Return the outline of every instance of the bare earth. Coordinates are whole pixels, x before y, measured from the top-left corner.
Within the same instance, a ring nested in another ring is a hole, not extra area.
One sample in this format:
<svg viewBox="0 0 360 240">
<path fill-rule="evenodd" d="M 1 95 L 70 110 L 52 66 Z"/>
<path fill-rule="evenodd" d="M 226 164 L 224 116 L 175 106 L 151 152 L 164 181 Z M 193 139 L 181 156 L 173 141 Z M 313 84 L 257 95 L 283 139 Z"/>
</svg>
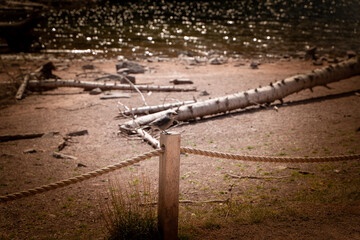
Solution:
<svg viewBox="0 0 360 240">
<path fill-rule="evenodd" d="M 200 222 L 211 215 L 200 212 L 220 207 L 224 204 L 181 204 L 180 227 L 189 235 L 189 239 L 360 239 L 360 164 L 359 160 L 346 162 L 302 164 L 286 163 L 281 164 L 245 162 L 202 157 L 191 155 L 181 155 L 180 199 L 203 201 L 214 199 L 229 199 L 248 206 L 266 206 L 286 215 L 266 215 L 258 221 L 230 221 L 228 215 L 236 219 L 235 213 L 218 214 L 216 227 L 201 227 L 194 233 L 186 224 Z M 24 100 L 6 105 L 2 103 L 0 111 L 0 135 L 60 132 L 54 135 L 48 134 L 41 138 L 4 142 L 0 142 L 0 195 L 17 192 L 82 174 L 152 150 L 148 144 L 139 139 L 118 135 L 118 124 L 128 119 L 118 119 L 118 101 L 131 108 L 144 105 L 138 92 L 128 92 L 132 98 L 124 99 L 100 100 L 98 95 L 92 95 L 79 89 L 60 88 L 55 90 L 27 95 Z M 274 110 L 273 105 L 267 108 L 256 107 L 207 118 L 175 126 L 172 131 L 181 132 L 181 146 L 248 155 L 283 156 L 326 156 L 360 154 L 360 76 L 328 85 L 333 89 L 318 86 L 313 92 L 306 90 L 284 99 L 285 105 L 277 104 L 278 111 Z M 157 188 L 158 170 L 158 158 L 153 158 L 133 166 L 71 186 L 30 197 L 0 204 L 0 239 L 103 239 L 106 235 L 101 215 L 104 204 L 109 201 L 107 191 L 115 178 L 123 179 L 124 184 L 135 179 L 141 179 L 142 174 L 149 176 L 155 192 Z M 311 63 L 298 60 L 263 63 L 258 69 L 250 69 L 248 64 L 236 67 L 236 61 L 221 65 L 190 66 L 178 60 L 162 62 L 140 62 L 151 70 L 136 76 L 136 82 L 158 85 L 169 85 L 169 80 L 176 78 L 187 78 L 193 80 L 198 92 L 144 94 L 149 105 L 196 99 L 201 100 L 222 96 L 249 89 L 314 69 Z M 58 69 L 55 74 L 65 79 L 74 79 L 76 73 L 83 73 L 81 66 L 92 63 L 97 71 L 115 73 L 115 60 L 74 61 L 53 60 Z M 10 60 L 3 61 L 6 67 L 0 74 L 0 81 L 10 81 L 6 71 L 15 75 L 18 66 L 25 67 L 26 72 L 32 71 L 44 63 L 43 59 L 38 61 Z M 86 129 L 90 134 L 72 138 L 70 145 L 64 148 L 61 153 L 76 156 L 78 160 L 53 158 L 52 154 L 67 133 Z M 273 176 L 275 179 L 239 179 L 230 177 L 226 174 L 258 177 Z M 95 77 L 94 73 L 88 73 L 85 79 L 90 80 Z M 36 149 L 35 153 L 23 153 L 28 149 Z M 210 96 L 199 96 L 205 89 Z M 86 167 L 78 167 L 79 162 Z"/>
</svg>

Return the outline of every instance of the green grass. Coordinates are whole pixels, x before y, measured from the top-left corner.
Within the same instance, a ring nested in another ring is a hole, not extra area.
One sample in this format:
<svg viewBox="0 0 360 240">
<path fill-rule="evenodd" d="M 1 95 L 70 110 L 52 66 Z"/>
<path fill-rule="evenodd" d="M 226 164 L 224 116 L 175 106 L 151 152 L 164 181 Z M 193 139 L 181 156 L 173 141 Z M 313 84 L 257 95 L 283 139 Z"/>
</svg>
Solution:
<svg viewBox="0 0 360 240">
<path fill-rule="evenodd" d="M 159 239 L 159 235 L 157 227 L 157 218 L 155 209 L 151 203 L 154 201 L 153 196 L 150 189 L 150 185 L 148 180 L 144 178 L 142 181 L 136 181 L 135 185 L 133 180 L 128 184 L 128 188 L 126 190 L 119 182 L 109 189 L 118 189 L 110 191 L 110 203 L 104 208 L 103 215 L 105 222 L 109 237 L 106 239 L 113 240 L 124 239 L 128 240 L 143 239 Z"/>
</svg>

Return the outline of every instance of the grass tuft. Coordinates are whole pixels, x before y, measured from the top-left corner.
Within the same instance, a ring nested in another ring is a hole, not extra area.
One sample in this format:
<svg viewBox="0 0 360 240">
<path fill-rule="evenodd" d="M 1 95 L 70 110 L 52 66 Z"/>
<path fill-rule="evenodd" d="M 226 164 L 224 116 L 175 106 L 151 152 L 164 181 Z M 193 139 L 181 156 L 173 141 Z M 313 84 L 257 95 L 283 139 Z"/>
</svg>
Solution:
<svg viewBox="0 0 360 240">
<path fill-rule="evenodd" d="M 103 215 L 105 221 L 109 236 L 107 239 L 112 240 L 146 240 L 158 239 L 160 238 L 157 225 L 157 221 L 156 210 L 152 203 L 154 199 L 150 189 L 150 184 L 149 180 L 143 177 L 142 184 L 133 184 L 133 180 L 128 183 L 128 188 L 124 189 L 119 181 L 110 187 L 110 204 L 107 205 L 104 210 Z"/>
</svg>

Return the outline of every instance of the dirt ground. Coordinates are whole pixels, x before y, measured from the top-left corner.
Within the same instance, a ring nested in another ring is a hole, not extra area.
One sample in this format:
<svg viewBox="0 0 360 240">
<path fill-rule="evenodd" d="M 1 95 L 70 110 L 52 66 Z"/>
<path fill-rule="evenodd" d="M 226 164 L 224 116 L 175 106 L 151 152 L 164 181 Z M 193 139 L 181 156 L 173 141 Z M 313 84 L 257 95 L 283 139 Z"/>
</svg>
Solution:
<svg viewBox="0 0 360 240">
<path fill-rule="evenodd" d="M 230 199 L 245 206 L 266 207 L 277 213 L 276 217 L 267 215 L 257 221 L 228 221 L 227 215 L 210 216 L 217 221 L 223 218 L 216 227 L 201 227 L 195 232 L 185 224 L 202 222 L 208 215 L 203 212 L 215 208 L 221 208 L 223 204 L 181 204 L 180 226 L 183 230 L 183 239 L 360 239 L 360 164 L 359 160 L 346 162 L 302 164 L 288 163 L 260 163 L 226 160 L 189 155 L 181 155 L 180 199 L 203 201 L 214 199 Z M 119 118 L 119 101 L 130 108 L 144 105 L 138 92 L 125 91 L 132 97 L 124 99 L 100 100 L 99 95 L 92 95 L 77 88 L 60 88 L 40 93 L 30 93 L 21 101 L 2 102 L 0 112 L 0 135 L 10 135 L 30 133 L 47 133 L 40 138 L 0 142 L 0 195 L 17 192 L 82 174 L 152 150 L 150 146 L 140 139 L 118 135 L 118 125 L 128 119 Z M 283 105 L 276 101 L 277 111 L 271 106 L 267 108 L 258 106 L 175 126 L 172 131 L 181 132 L 181 146 L 248 155 L 283 156 L 329 156 L 355 154 L 360 154 L 360 76 L 329 84 L 332 89 L 319 87 L 286 97 Z M 0 204 L 0 239 L 103 239 L 106 235 L 101 214 L 104 204 L 109 201 L 107 191 L 110 187 L 109 183 L 118 177 L 124 183 L 141 179 L 142 173 L 149 177 L 156 193 L 158 176 L 158 158 L 155 157 L 130 167 L 74 185 L 34 196 Z M 149 105 L 196 99 L 200 101 L 266 85 L 277 80 L 316 69 L 310 62 L 300 60 L 265 62 L 256 69 L 251 69 L 248 61 L 239 61 L 245 65 L 238 66 L 237 59 L 221 65 L 191 66 L 179 60 L 169 60 L 161 62 L 139 62 L 149 68 L 146 73 L 136 75 L 136 82 L 146 84 L 169 85 L 169 80 L 177 78 L 187 78 L 192 80 L 199 91 L 172 93 L 152 92 L 144 95 Z M 97 76 L 96 70 L 116 74 L 116 60 L 79 60 L 51 59 L 58 68 L 54 73 L 65 79 L 90 80 Z M 20 59 L 3 59 L 3 67 L 0 76 L 2 82 L 11 81 L 9 75 L 16 75 L 20 68 L 24 72 L 33 71 L 48 60 L 44 59 Z M 77 158 L 76 160 L 53 158 L 54 154 L 66 133 L 87 129 L 88 135 L 72 137 L 70 144 L 60 152 Z M 228 175 L 259 177 L 258 179 L 239 179 Z M 83 70 L 82 65 L 94 64 L 95 70 Z M 35 153 L 23 153 L 29 149 L 35 149 Z M 201 91 L 206 91 L 211 95 L 201 96 Z M 237 219 L 234 211 L 231 219 Z M 261 177 L 272 176 L 270 180 Z M 84 75 L 76 76 L 87 71 Z"/>
</svg>

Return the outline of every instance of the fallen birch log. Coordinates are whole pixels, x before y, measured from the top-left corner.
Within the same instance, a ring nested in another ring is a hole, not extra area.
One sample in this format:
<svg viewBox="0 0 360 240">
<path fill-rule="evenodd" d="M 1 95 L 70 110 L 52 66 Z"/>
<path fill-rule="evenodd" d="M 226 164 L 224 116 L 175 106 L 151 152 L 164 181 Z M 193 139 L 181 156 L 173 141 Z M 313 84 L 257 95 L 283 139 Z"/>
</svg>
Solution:
<svg viewBox="0 0 360 240">
<path fill-rule="evenodd" d="M 169 104 L 158 105 L 154 106 L 147 106 L 136 108 L 127 109 L 127 110 L 119 112 L 123 115 L 129 116 L 132 115 L 145 114 L 149 114 L 158 112 L 172 108 L 178 107 L 184 105 L 195 103 L 194 99 L 190 101 L 187 101 Z"/>
<path fill-rule="evenodd" d="M 29 74 L 26 74 L 23 81 L 18 90 L 16 96 L 15 95 L 16 100 L 21 100 L 23 97 L 23 93 L 24 95 L 25 89 L 26 89 L 30 78 Z"/>
<path fill-rule="evenodd" d="M 217 98 L 182 106 L 177 111 L 178 114 L 176 120 L 180 121 L 189 120 L 210 115 L 228 112 L 232 110 L 243 108 L 253 105 L 270 103 L 276 100 L 280 100 L 289 95 L 305 89 L 311 89 L 316 86 L 327 86 L 327 84 L 351 77 L 360 74 L 360 62 L 359 58 L 354 58 L 347 61 L 322 68 L 314 70 L 310 73 L 293 76 L 274 83 L 270 83 L 270 85 Z M 134 120 L 128 121 L 120 125 L 120 130 L 125 129 L 132 129 L 149 124 L 151 122 L 165 115 L 168 110 L 139 117 Z"/>
<path fill-rule="evenodd" d="M 142 129 L 140 128 L 138 129 L 136 129 L 136 131 L 137 135 L 138 135 L 143 138 L 144 141 L 148 142 L 151 146 L 155 148 L 155 149 L 160 148 L 160 144 L 159 141 L 154 138 L 148 133 Z"/>
<path fill-rule="evenodd" d="M 29 82 L 28 86 L 31 88 L 40 88 L 44 89 L 48 88 L 67 87 L 74 87 L 83 88 L 86 90 L 90 90 L 95 88 L 99 88 L 104 91 L 107 90 L 136 90 L 133 86 L 127 84 L 105 83 L 99 83 L 83 81 L 71 80 L 62 80 L 46 79 L 48 80 L 38 81 L 33 80 Z M 141 91 L 158 91 L 175 92 L 179 92 L 196 91 L 196 88 L 179 88 L 172 86 L 161 86 L 139 85 L 135 86 Z"/>
</svg>

